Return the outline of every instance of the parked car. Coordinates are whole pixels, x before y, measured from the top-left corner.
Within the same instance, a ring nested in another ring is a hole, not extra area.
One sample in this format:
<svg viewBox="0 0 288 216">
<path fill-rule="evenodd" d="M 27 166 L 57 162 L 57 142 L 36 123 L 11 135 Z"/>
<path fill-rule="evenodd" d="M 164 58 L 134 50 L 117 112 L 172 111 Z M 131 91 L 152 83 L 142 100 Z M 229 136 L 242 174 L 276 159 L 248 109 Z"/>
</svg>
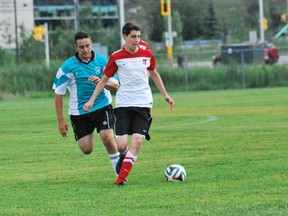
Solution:
<svg viewBox="0 0 288 216">
<path fill-rule="evenodd" d="M 265 64 L 274 64 L 278 62 L 279 58 L 279 52 L 277 47 L 271 43 L 267 42 L 258 42 L 255 44 L 259 45 L 263 44 L 264 54 L 264 60 Z M 216 64 L 221 63 L 222 59 L 222 54 L 215 54 L 217 55 L 213 56 L 212 61 L 213 65 L 218 65 Z M 255 43 L 254 44 L 250 42 L 244 42 L 243 45 L 254 45 Z"/>
</svg>

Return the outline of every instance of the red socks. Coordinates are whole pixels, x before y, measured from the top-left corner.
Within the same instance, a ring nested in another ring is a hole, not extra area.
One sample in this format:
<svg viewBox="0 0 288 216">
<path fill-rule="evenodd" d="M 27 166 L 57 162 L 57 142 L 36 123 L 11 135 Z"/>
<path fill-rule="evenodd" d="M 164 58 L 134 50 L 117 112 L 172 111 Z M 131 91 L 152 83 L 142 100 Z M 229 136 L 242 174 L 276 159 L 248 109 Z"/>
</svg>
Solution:
<svg viewBox="0 0 288 216">
<path fill-rule="evenodd" d="M 137 158 L 138 157 L 132 154 L 128 151 L 127 154 L 124 159 L 122 163 L 121 169 L 118 177 L 115 183 L 117 184 L 121 184 L 121 183 L 125 182 L 125 180 L 129 174 Z"/>
</svg>

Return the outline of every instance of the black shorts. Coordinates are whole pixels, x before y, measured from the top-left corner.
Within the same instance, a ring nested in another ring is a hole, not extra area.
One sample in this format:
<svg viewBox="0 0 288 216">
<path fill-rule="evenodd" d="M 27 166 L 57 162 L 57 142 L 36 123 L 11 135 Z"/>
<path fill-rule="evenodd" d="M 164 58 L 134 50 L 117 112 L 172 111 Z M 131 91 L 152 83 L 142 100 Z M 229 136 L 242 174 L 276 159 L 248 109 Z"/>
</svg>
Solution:
<svg viewBox="0 0 288 216">
<path fill-rule="evenodd" d="M 97 132 L 99 133 L 99 131 L 107 129 L 114 129 L 115 118 L 113 109 L 114 108 L 110 105 L 100 109 L 87 114 L 77 116 L 71 115 L 70 116 L 71 123 L 73 128 L 75 139 L 77 141 L 81 138 L 89 134 L 93 133 L 94 129 L 97 128 Z"/>
<path fill-rule="evenodd" d="M 115 129 L 116 136 L 124 135 L 126 134 L 131 135 L 135 133 L 137 133 L 141 134 L 145 136 L 145 138 L 149 140 L 150 138 L 148 134 L 152 120 L 152 118 L 150 114 L 150 108 L 130 107 L 119 107 L 114 110 L 116 118 Z"/>
</svg>

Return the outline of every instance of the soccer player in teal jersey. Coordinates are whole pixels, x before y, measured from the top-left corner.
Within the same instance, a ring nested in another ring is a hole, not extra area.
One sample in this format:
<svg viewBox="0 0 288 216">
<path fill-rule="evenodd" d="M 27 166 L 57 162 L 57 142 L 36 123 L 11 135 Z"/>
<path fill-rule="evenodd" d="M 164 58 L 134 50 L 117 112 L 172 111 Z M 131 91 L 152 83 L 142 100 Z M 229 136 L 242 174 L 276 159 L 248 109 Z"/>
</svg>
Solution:
<svg viewBox="0 0 288 216">
<path fill-rule="evenodd" d="M 68 89 L 70 94 L 69 105 L 69 114 L 74 133 L 75 139 L 78 143 L 80 148 L 84 154 L 89 154 L 93 151 L 94 143 L 93 133 L 96 128 L 104 144 L 108 153 L 116 175 L 117 175 L 115 168 L 119 157 L 119 153 L 114 138 L 114 113 L 111 103 L 113 99 L 109 90 L 118 90 L 118 81 L 117 76 L 112 77 L 97 98 L 93 106 L 89 112 L 84 112 L 83 109 L 84 104 L 89 100 L 93 93 L 95 88 L 103 75 L 103 72 L 108 60 L 103 55 L 94 53 L 92 49 L 92 41 L 90 37 L 87 33 L 81 31 L 75 34 L 75 46 L 77 53 L 65 61 L 60 67 L 54 80 L 53 88 L 55 92 L 55 106 L 57 115 L 59 130 L 62 136 L 66 137 L 68 133 L 68 125 L 63 115 L 63 97 Z"/>
</svg>

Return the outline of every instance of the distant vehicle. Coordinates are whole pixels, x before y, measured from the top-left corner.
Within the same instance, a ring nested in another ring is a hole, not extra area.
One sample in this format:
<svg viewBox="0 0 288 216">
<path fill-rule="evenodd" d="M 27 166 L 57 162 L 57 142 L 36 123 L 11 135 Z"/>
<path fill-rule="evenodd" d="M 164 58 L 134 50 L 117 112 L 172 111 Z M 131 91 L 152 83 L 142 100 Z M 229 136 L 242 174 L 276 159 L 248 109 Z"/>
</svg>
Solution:
<svg viewBox="0 0 288 216">
<path fill-rule="evenodd" d="M 274 64 L 278 62 L 279 58 L 279 52 L 277 47 L 271 43 L 267 42 L 257 42 L 257 43 L 253 43 L 258 45 L 263 45 L 264 51 L 264 60 L 265 64 Z M 222 62 L 222 54 L 215 54 L 217 55 L 213 56 L 212 61 L 213 65 L 217 65 L 217 64 Z M 254 44 L 250 42 L 244 42 L 243 45 L 252 45 Z"/>
</svg>

